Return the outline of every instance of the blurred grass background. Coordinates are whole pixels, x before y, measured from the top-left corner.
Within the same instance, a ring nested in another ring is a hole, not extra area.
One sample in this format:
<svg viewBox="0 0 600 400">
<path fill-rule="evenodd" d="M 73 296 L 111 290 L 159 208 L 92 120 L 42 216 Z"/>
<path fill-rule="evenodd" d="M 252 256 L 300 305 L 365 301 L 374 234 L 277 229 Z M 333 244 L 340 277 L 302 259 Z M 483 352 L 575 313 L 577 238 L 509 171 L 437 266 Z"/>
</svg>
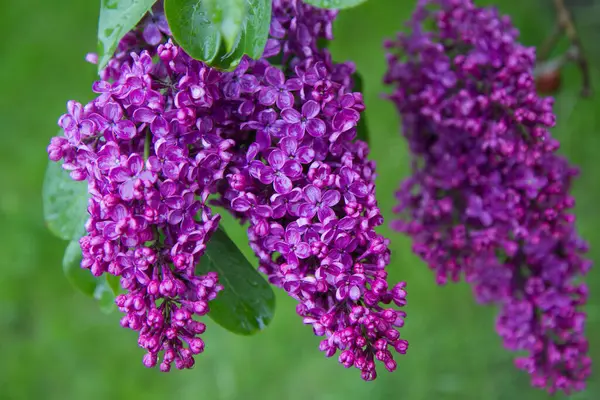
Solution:
<svg viewBox="0 0 600 400">
<path fill-rule="evenodd" d="M 118 314 L 103 316 L 93 302 L 73 290 L 63 276 L 60 264 L 65 244 L 49 235 L 42 220 L 40 191 L 46 160 L 45 148 L 68 99 L 90 100 L 95 68 L 82 60 L 86 52 L 94 50 L 98 0 L 0 0 L 0 84 L 0 265 L 0 399 L 180 399 L 387 399 L 546 399 L 550 396 L 530 388 L 528 377 L 511 366 L 513 355 L 503 350 L 493 328 L 495 309 L 476 306 L 466 286 L 436 287 L 428 269 L 411 254 L 408 239 L 384 229 L 393 242 L 391 281 L 408 280 L 409 302 L 407 323 L 401 334 L 410 341 L 409 354 L 398 359 L 398 369 L 393 375 L 381 369 L 378 380 L 370 383 L 361 382 L 357 369 L 344 370 L 335 359 L 326 359 L 317 347 L 319 341 L 294 313 L 294 302 L 278 290 L 278 309 L 273 323 L 262 333 L 252 337 L 237 337 L 210 322 L 206 335 L 207 350 L 192 370 L 165 374 L 143 368 L 135 333 L 118 326 Z M 383 38 L 392 36 L 409 14 L 415 0 L 370 0 L 367 4 L 341 14 L 336 23 L 336 41 L 330 46 L 337 60 L 354 59 L 365 80 L 369 122 L 373 146 L 372 156 L 378 161 L 378 193 L 382 210 L 389 217 L 398 180 L 407 174 L 406 146 L 398 134 L 398 119 L 391 105 L 380 99 L 385 62 L 381 46 Z M 566 68 L 565 84 L 557 100 L 558 126 L 554 132 L 563 142 L 562 152 L 584 168 L 575 188 L 580 231 L 591 244 L 591 258 L 600 260 L 600 228 L 598 166 L 600 89 L 592 99 L 579 99 L 580 79 L 574 66 Z M 500 9 L 511 14 L 527 44 L 539 44 L 551 28 L 550 0 L 500 0 Z M 596 268 L 588 278 L 591 289 L 588 328 L 592 356 L 600 363 L 600 272 Z M 590 379 L 588 390 L 571 398 L 592 400 L 600 397 L 600 373 Z M 596 41 L 583 39 L 593 53 Z M 600 86 L 598 70 L 594 70 L 594 82 Z M 237 235 L 238 244 L 244 242 L 243 233 Z M 226 219 L 226 227 L 232 228 L 232 221 Z"/>
</svg>

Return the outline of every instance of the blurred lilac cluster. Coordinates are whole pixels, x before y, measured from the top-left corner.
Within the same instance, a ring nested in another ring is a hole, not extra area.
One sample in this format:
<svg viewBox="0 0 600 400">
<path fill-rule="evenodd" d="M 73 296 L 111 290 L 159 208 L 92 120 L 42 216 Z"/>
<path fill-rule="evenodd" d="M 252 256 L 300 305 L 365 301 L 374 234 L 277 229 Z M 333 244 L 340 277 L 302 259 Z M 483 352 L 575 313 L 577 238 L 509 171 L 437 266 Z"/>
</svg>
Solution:
<svg viewBox="0 0 600 400">
<path fill-rule="evenodd" d="M 479 302 L 497 304 L 501 310 L 495 325 L 507 349 L 527 353 L 516 359 L 516 366 L 532 375 L 532 385 L 552 392 L 582 390 L 590 373 L 590 360 L 584 332 L 585 313 L 581 309 L 587 298 L 587 287 L 577 279 L 587 273 L 592 263 L 582 257 L 588 248 L 577 234 L 572 210 L 575 200 L 569 193 L 572 181 L 578 171 L 556 152 L 560 145 L 548 132 L 555 122 L 552 98 L 538 98 L 533 79 L 535 50 L 517 43 L 518 32 L 506 16 L 500 16 L 494 8 L 477 8 L 471 0 L 420 0 L 409 24 L 410 34 L 400 33 L 396 40 L 387 42 L 389 68 L 384 81 L 395 89 L 389 98 L 396 106 L 402 118 L 403 132 L 411 150 L 413 173 L 402 184 L 397 194 L 399 219 L 392 223 L 394 228 L 412 237 L 414 251 L 434 270 L 438 284 L 464 279 L 471 284 Z"/>
</svg>

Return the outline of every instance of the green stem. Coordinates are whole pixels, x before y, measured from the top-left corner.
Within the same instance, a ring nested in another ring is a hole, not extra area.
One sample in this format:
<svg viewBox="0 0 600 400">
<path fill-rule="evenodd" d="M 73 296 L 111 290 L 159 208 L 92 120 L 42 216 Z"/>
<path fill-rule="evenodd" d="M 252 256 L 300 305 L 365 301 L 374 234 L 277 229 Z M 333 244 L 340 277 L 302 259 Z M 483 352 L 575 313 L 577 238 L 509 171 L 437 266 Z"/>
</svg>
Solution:
<svg viewBox="0 0 600 400">
<path fill-rule="evenodd" d="M 144 143 L 144 160 L 147 161 L 150 155 L 150 148 L 151 142 L 152 140 L 150 131 L 148 130 L 146 134 L 146 137 Z"/>
</svg>

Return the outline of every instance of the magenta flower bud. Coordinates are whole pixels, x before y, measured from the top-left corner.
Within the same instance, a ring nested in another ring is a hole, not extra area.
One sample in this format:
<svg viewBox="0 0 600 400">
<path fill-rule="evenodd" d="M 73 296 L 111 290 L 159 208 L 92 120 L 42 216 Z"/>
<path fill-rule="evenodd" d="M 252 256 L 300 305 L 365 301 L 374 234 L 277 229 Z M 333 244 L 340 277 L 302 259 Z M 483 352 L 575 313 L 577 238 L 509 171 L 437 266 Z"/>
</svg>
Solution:
<svg viewBox="0 0 600 400">
<path fill-rule="evenodd" d="M 193 354 L 199 354 L 203 352 L 204 351 L 204 347 L 205 345 L 203 340 L 199 338 L 193 338 L 193 339 L 189 341 L 189 343 L 190 349 Z"/>
<path fill-rule="evenodd" d="M 338 359 L 341 364 L 346 368 L 349 368 L 353 366 L 354 362 L 354 355 L 351 351 L 347 350 L 341 353 Z"/>
<path fill-rule="evenodd" d="M 147 368 L 151 368 L 156 366 L 157 362 L 157 358 L 156 354 L 148 353 L 144 355 L 143 359 L 143 363 Z"/>
</svg>

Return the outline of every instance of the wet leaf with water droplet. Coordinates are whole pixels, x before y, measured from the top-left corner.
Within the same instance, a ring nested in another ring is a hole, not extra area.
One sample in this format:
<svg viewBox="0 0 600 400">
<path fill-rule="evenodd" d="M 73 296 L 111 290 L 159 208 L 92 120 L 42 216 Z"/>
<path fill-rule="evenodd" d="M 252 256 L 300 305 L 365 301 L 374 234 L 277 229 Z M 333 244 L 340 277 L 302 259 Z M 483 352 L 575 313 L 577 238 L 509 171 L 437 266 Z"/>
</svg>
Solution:
<svg viewBox="0 0 600 400">
<path fill-rule="evenodd" d="M 119 42 L 127 32 L 133 29 L 155 2 L 157 0 L 101 0 L 100 12 L 98 28 L 98 56 L 99 54 L 98 67 L 99 71 L 105 67 L 117 48 Z"/>
<path fill-rule="evenodd" d="M 212 22 L 219 27 L 227 52 L 230 52 L 233 48 L 239 35 L 242 30 L 244 21 L 248 12 L 246 0 L 209 0 L 208 2 L 214 4 L 215 8 L 212 15 L 217 16 Z"/>
<path fill-rule="evenodd" d="M 214 15 L 216 8 L 214 4 L 215 0 L 165 0 L 164 8 L 166 17 L 173 36 L 179 45 L 193 58 L 209 63 L 211 63 L 218 53 L 221 40 L 220 28 L 211 21 L 218 17 Z"/>
<path fill-rule="evenodd" d="M 251 335 L 265 328 L 273 318 L 275 306 L 275 296 L 269 284 L 252 266 L 229 237 L 225 231 L 219 228 L 208 242 L 206 250 L 197 269 L 199 273 L 204 274 L 210 271 L 217 272 L 219 276 L 219 282 L 224 286 L 224 290 L 218 293 L 217 298 L 211 302 L 209 316 L 220 325 L 231 332 L 244 335 Z"/>
<path fill-rule="evenodd" d="M 72 180 L 68 172 L 63 169 L 60 163 L 49 162 L 45 175 L 42 191 L 43 210 L 45 221 L 48 228 L 53 234 L 62 239 L 67 240 L 79 239 L 89 216 L 87 209 L 88 198 L 89 196 L 86 182 Z"/>
<path fill-rule="evenodd" d="M 179 45 L 192 57 L 205 62 L 214 67 L 225 70 L 231 70 L 235 68 L 245 54 L 256 60 L 262 55 L 267 41 L 271 18 L 271 0 L 165 0 L 165 6 L 166 16 L 174 36 Z M 191 21 L 195 18 L 200 19 L 202 23 Z M 243 8 L 241 12 L 237 9 L 243 2 Z"/>
<path fill-rule="evenodd" d="M 312 5 L 319 8 L 330 9 L 344 9 L 354 7 L 363 3 L 368 0 L 304 0 L 305 3 Z"/>
</svg>

